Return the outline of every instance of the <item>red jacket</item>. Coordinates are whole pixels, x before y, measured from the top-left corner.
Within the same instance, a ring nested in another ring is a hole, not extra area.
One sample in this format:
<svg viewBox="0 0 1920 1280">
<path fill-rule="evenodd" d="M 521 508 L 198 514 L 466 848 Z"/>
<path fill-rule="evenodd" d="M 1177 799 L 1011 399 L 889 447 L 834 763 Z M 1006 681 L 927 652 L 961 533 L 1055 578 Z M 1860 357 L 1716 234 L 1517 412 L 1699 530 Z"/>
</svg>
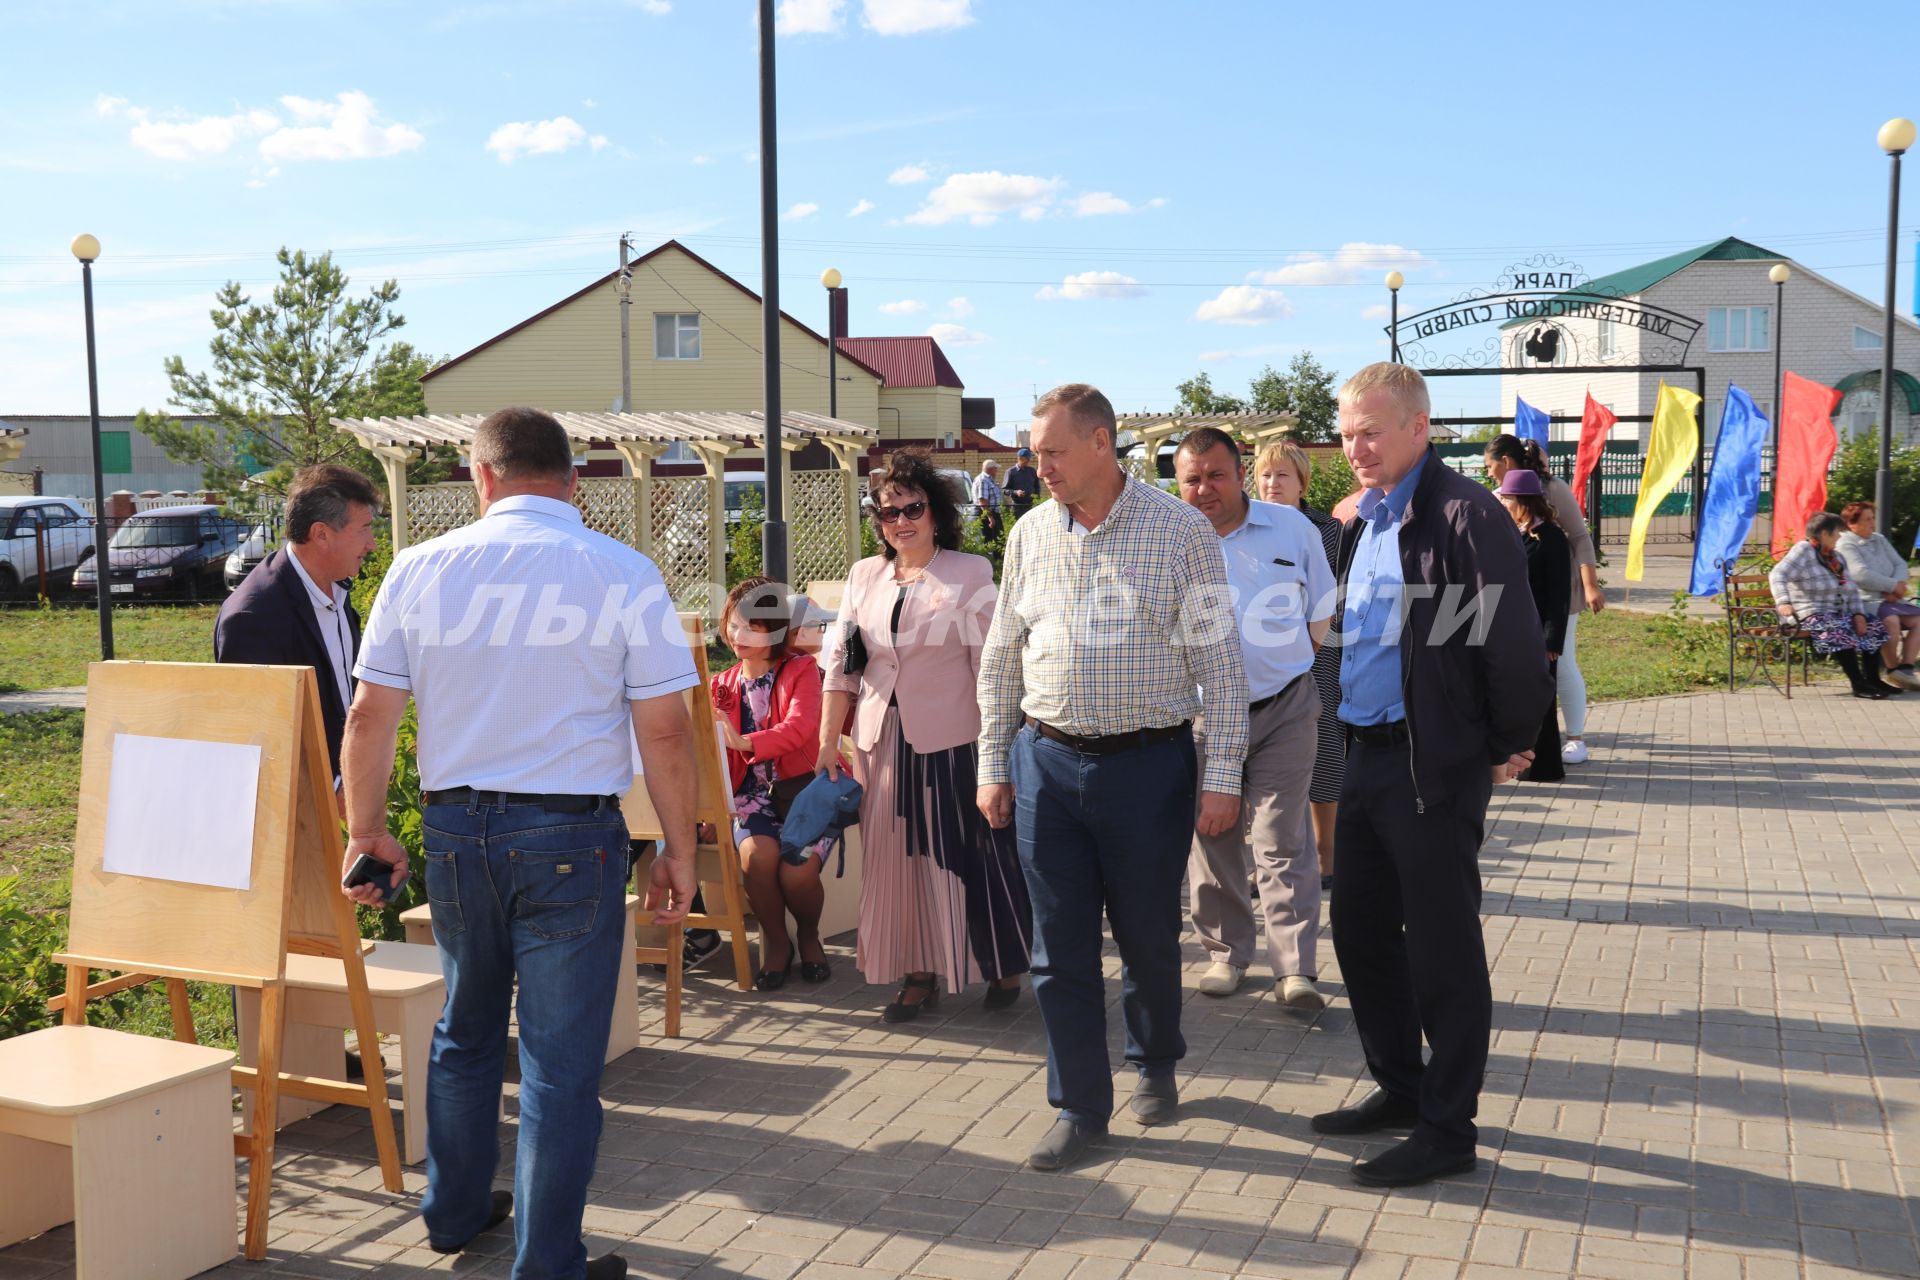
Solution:
<svg viewBox="0 0 1920 1280">
<path fill-rule="evenodd" d="M 778 663 L 771 699 L 771 724 L 744 734 L 752 749 L 751 755 L 730 749 L 727 753 L 731 787 L 737 790 L 752 764 L 774 761 L 776 777 L 783 779 L 812 773 L 819 754 L 822 676 L 813 657 L 794 653 Z M 713 705 L 727 716 L 737 731 L 742 728 L 740 683 L 745 669 L 739 664 L 713 677 L 710 687 Z"/>
</svg>

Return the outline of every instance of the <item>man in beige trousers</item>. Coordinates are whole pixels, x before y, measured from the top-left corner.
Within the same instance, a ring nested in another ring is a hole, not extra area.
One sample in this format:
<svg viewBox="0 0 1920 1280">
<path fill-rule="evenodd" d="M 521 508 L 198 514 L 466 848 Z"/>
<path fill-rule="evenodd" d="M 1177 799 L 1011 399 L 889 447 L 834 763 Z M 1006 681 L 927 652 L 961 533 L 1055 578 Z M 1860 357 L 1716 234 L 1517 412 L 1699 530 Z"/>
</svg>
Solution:
<svg viewBox="0 0 1920 1280">
<path fill-rule="evenodd" d="M 1211 427 L 1187 434 L 1174 457 L 1180 496 L 1206 516 L 1221 539 L 1248 678 L 1250 733 L 1240 820 L 1214 835 L 1195 834 L 1187 868 L 1193 921 L 1212 962 L 1198 985 L 1206 996 L 1225 997 L 1238 990 L 1252 959 L 1256 923 L 1246 884 L 1251 853 L 1277 998 L 1290 1008 L 1311 1013 L 1326 1003 L 1315 984 L 1321 897 L 1317 854 L 1308 837 L 1309 787 L 1317 750 L 1318 691 L 1310 675 L 1315 650 L 1329 630 L 1336 583 L 1317 528 L 1297 509 L 1249 499 L 1239 447 L 1231 437 Z M 1204 759 L 1205 734 L 1195 738 Z"/>
</svg>

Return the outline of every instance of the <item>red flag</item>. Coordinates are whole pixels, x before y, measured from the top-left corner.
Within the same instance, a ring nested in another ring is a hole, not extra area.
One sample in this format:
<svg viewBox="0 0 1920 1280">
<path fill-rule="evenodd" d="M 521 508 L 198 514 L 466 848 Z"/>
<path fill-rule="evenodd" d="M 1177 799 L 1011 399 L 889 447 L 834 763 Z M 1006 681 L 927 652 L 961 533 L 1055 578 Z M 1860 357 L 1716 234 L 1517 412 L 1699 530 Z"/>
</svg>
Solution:
<svg viewBox="0 0 1920 1280">
<path fill-rule="evenodd" d="M 1772 549 L 1776 557 L 1801 538 L 1807 519 L 1826 505 L 1828 469 L 1837 447 L 1837 433 L 1831 417 L 1843 398 L 1843 393 L 1788 371 L 1783 380 L 1779 453 L 1775 466 Z"/>
<path fill-rule="evenodd" d="M 1589 392 L 1586 396 L 1572 488 L 1582 514 L 1590 515 L 1587 510 L 1589 478 L 1600 461 L 1607 436 L 1617 419 L 1614 413 L 1594 401 Z"/>
</svg>

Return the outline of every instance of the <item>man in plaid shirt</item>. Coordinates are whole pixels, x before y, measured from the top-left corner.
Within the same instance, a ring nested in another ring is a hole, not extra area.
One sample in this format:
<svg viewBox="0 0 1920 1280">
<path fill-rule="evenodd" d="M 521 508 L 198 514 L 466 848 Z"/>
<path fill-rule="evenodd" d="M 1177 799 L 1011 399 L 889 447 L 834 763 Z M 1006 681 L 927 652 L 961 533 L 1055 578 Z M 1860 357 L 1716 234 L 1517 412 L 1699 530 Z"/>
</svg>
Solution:
<svg viewBox="0 0 1920 1280">
<path fill-rule="evenodd" d="M 1176 1107 L 1175 1066 L 1186 1050 L 1181 1033 L 1180 889 L 1192 833 L 1217 834 L 1238 821 L 1249 729 L 1247 678 L 1219 539 L 1205 517 L 1170 494 L 1126 477 L 1115 458 L 1116 419 L 1109 400 L 1091 385 L 1069 383 L 1048 393 L 1035 405 L 1031 443 L 1052 502 L 1014 525 L 1008 539 L 1000 597 L 980 663 L 979 808 L 995 828 L 1013 822 L 1034 911 L 1033 987 L 1048 1035 L 1048 1095 L 1059 1120 L 1027 1158 L 1033 1169 L 1057 1170 L 1077 1159 L 1107 1128 L 1113 1105 L 1101 963 L 1103 901 L 1121 957 L 1127 1058 L 1140 1074 L 1130 1108 L 1142 1125 L 1169 1122 Z M 1197 767 L 1191 720 L 1204 709 L 1208 743 L 1204 777 Z"/>
</svg>

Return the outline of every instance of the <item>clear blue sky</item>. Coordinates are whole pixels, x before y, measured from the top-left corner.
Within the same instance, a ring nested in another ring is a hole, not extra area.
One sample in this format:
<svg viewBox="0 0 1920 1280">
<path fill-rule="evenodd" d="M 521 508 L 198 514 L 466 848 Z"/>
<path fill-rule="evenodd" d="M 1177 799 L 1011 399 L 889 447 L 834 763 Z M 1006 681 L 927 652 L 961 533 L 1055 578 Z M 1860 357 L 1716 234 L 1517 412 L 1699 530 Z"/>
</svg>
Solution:
<svg viewBox="0 0 1920 1280">
<path fill-rule="evenodd" d="M 1920 12 L 1910 0 L 1556 6 L 1340 5 L 1253 0 L 789 0 L 780 48 L 782 300 L 805 321 L 825 324 L 818 272 L 835 265 L 847 276 L 855 334 L 937 332 L 972 394 L 997 396 L 1002 420 L 1019 417 L 1033 388 L 1079 378 L 1104 386 L 1122 409 L 1168 408 L 1177 382 L 1204 368 L 1227 391 L 1305 347 L 1342 374 L 1384 354 L 1381 275 L 1400 260 L 1409 308 L 1432 305 L 1535 252 L 1555 252 L 1598 274 L 1733 233 L 1781 250 L 1872 298 L 1881 293 L 1887 166 L 1873 135 L 1888 116 L 1920 116 Z M 211 294 L 226 279 L 264 285 L 279 245 L 334 251 L 361 286 L 396 277 L 411 343 L 438 355 L 462 352 L 611 268 L 618 232 L 629 229 L 643 248 L 675 235 L 753 288 L 759 285 L 755 37 L 749 0 L 510 0 L 382 5 L 341 0 L 102 0 L 89 8 L 92 42 L 76 42 L 70 6 L 29 0 L 7 5 L 0 72 L 0 413 L 85 411 L 85 371 L 72 234 L 91 230 L 106 247 L 97 269 L 103 409 L 123 413 L 165 401 L 164 355 L 204 368 Z M 1920 180 L 1908 179 L 1902 255 L 1920 224 Z M 1475 412 L 1492 402 L 1486 381 L 1456 394 Z"/>
</svg>

